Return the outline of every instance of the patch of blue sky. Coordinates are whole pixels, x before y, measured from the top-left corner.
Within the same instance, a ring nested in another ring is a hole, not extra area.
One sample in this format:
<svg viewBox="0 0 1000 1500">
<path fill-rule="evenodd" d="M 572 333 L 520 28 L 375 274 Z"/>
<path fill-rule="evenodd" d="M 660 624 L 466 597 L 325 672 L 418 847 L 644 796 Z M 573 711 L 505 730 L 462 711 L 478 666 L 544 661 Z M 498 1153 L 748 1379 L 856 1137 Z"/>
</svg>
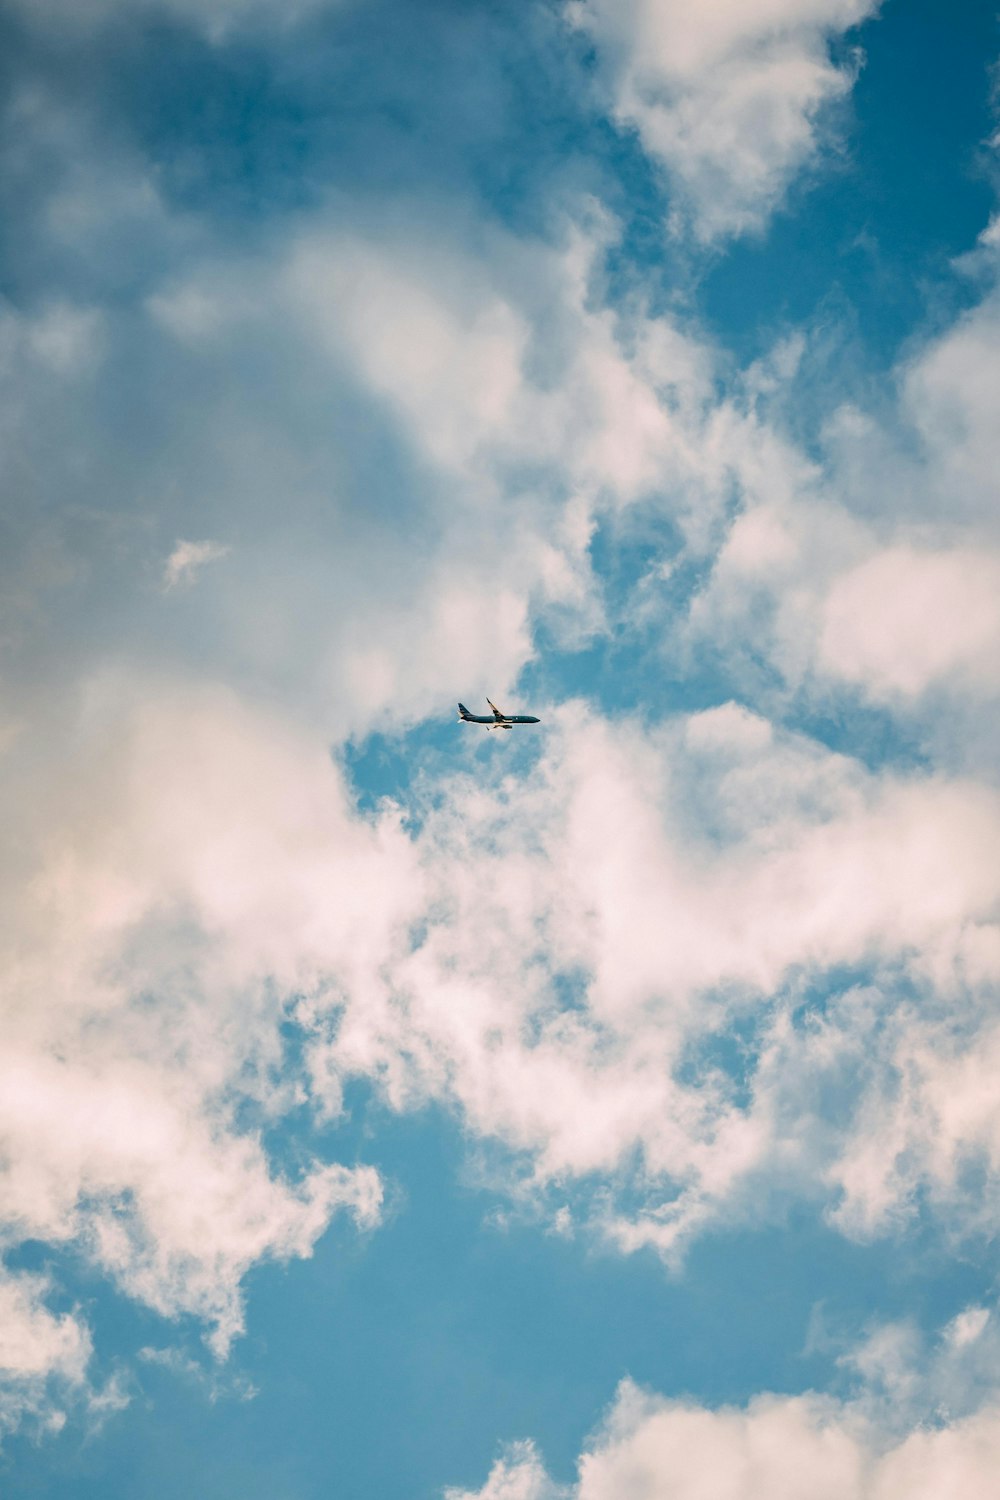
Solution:
<svg viewBox="0 0 1000 1500">
<path fill-rule="evenodd" d="M 921 728 L 885 707 L 864 701 L 859 693 L 842 689 L 833 702 L 817 703 L 807 695 L 797 695 L 790 706 L 786 720 L 789 726 L 825 746 L 834 753 L 849 756 L 875 773 L 889 766 L 901 772 L 928 772 L 933 767 Z"/>
<path fill-rule="evenodd" d="M 762 1048 L 773 1025 L 773 1008 L 756 997 L 742 1006 L 731 1004 L 726 1008 L 724 1023 L 717 1029 L 708 1028 L 689 1042 L 673 1070 L 675 1079 L 685 1087 L 698 1088 L 707 1084 L 721 1089 L 727 1101 L 739 1110 L 746 1110 L 752 1103 L 756 1072 Z M 707 1008 L 711 1003 L 710 996 L 701 1001 Z"/>
<path fill-rule="evenodd" d="M 774 215 L 761 236 L 747 236 L 707 262 L 698 300 L 707 324 L 744 363 L 759 357 L 791 328 L 835 325 L 841 347 L 846 336 L 859 353 L 860 369 L 841 368 L 841 378 L 889 369 L 913 335 L 938 326 L 977 298 L 976 285 L 953 273 L 952 260 L 967 251 L 988 222 L 994 200 L 993 169 L 984 148 L 993 130 L 990 71 L 1000 40 L 995 8 L 985 0 L 947 7 L 934 0 L 889 0 L 875 17 L 845 39 L 843 46 L 860 45 L 865 59 L 841 116 L 842 152 L 792 186 L 786 207 Z"/>
<path fill-rule="evenodd" d="M 654 578 L 663 585 L 672 584 L 671 593 L 679 587 L 683 590 L 677 602 L 677 613 L 681 612 L 705 574 L 696 563 L 684 558 L 684 543 L 678 522 L 652 498 L 644 504 L 635 506 L 626 516 L 605 513 L 597 515 L 588 549 L 591 564 L 600 583 L 601 596 L 612 619 L 627 625 L 635 623 L 637 594 Z M 686 570 L 683 580 L 675 579 L 674 565 L 680 559 Z"/>
<path fill-rule="evenodd" d="M 494 788 L 501 777 L 527 774 L 543 752 L 544 742 L 533 725 L 508 731 L 489 731 L 488 726 L 465 723 L 445 709 L 410 728 L 375 732 L 345 743 L 337 754 L 357 806 L 367 816 L 378 816 L 387 802 L 401 808 L 405 827 L 413 837 L 419 834 L 430 812 L 445 807 L 452 795 L 456 775 L 468 775 L 480 784 Z M 508 712 L 536 712 L 538 704 L 520 702 L 520 691 L 530 696 L 530 676 L 524 673 L 525 687 L 518 692 L 518 705 L 512 700 L 501 705 Z M 462 698 L 473 713 L 489 714 L 488 704 L 467 691 Z M 482 857 L 489 857 L 491 850 L 484 846 Z"/>
<path fill-rule="evenodd" d="M 420 800 L 413 794 L 415 779 L 423 786 L 435 785 L 438 799 L 446 794 L 442 782 L 443 775 L 455 766 L 456 736 L 471 734 L 475 729 L 459 724 L 457 701 L 454 716 L 444 713 L 431 717 L 408 730 L 374 732 L 344 745 L 337 754 L 359 809 L 369 815 L 376 815 L 386 799 L 405 806 L 407 827 L 416 833 L 422 825 L 425 814 Z M 481 754 L 490 753 L 484 746 Z"/>
<path fill-rule="evenodd" d="M 676 631 L 710 575 L 711 561 L 686 552 L 675 520 L 650 502 L 624 521 L 609 515 L 598 515 L 588 551 L 604 616 L 603 624 L 579 640 L 565 641 L 557 612 L 553 622 L 544 613 L 535 626 L 534 653 L 521 674 L 525 692 L 556 700 L 578 696 L 587 699 L 608 716 L 634 715 L 653 724 L 677 713 L 693 712 L 722 703 L 746 685 L 735 683 L 724 659 L 704 655 L 693 665 L 690 652 L 677 648 Z"/>
</svg>

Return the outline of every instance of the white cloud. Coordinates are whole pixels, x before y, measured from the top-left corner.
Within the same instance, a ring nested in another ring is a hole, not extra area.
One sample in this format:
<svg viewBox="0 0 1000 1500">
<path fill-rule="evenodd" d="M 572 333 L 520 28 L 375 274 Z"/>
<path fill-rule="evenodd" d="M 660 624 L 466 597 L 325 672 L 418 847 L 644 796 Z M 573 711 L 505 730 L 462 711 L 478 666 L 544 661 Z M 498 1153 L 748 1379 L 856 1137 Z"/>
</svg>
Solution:
<svg viewBox="0 0 1000 1500">
<path fill-rule="evenodd" d="M 945 1331 L 946 1342 L 953 1348 L 964 1348 L 980 1338 L 991 1318 L 990 1309 L 980 1306 L 970 1306 L 954 1318 Z"/>
<path fill-rule="evenodd" d="M 398 1107 L 429 1095 L 453 1102 L 474 1131 L 528 1154 L 538 1183 L 614 1175 L 636 1147 L 643 1155 L 641 1211 L 629 1220 L 605 1204 L 606 1226 L 625 1247 L 649 1240 L 670 1254 L 710 1215 L 747 1212 L 743 1184 L 775 1171 L 808 1192 L 820 1169 L 857 1204 L 850 1143 L 810 1108 L 812 1081 L 868 1039 L 863 1014 L 832 1004 L 825 1032 L 782 1031 L 783 1003 L 770 1009 L 790 970 L 906 958 L 914 974 L 967 962 L 963 935 L 993 900 L 996 808 L 969 789 L 926 782 L 883 784 L 731 705 L 646 735 L 626 723 L 607 728 L 574 705 L 548 726 L 554 749 L 533 776 L 489 790 L 451 782 L 448 803 L 412 840 L 388 817 L 373 828 L 353 818 L 334 770 L 312 741 L 218 691 L 144 691 L 111 681 L 92 685 L 85 716 L 73 730 L 74 783 L 10 810 L 17 846 L 39 807 L 46 852 L 10 922 L 9 1041 L 5 1089 L 6 1200 L 13 1221 L 50 1242 L 75 1238 L 123 1287 L 164 1312 L 193 1311 L 217 1327 L 219 1347 L 240 1328 L 239 1279 L 256 1258 L 307 1253 L 338 1204 L 370 1221 L 379 1199 L 374 1174 L 315 1167 L 299 1186 L 277 1177 L 256 1139 L 235 1130 L 228 1100 L 243 1097 L 274 1113 L 301 1099 L 308 1080 L 281 1076 L 275 1033 L 284 994 L 308 995 L 298 1014 L 315 1033 L 312 1084 L 336 1111 L 340 1079 L 353 1073 L 380 1079 Z M 690 1061 L 701 1043 L 759 1004 L 765 1029 L 750 1104 L 738 1105 L 725 1079 Z M 980 1117 L 955 1120 L 953 1161 L 931 1111 L 909 1158 L 946 1193 Z M 561 1013 L 549 984 L 554 972 L 583 978 L 580 1009 Z M 912 1032 L 888 1030 L 894 1045 L 914 1045 Z M 426 923 L 426 937 L 411 951 L 412 926 Z M 712 825 L 698 830 L 699 807 L 712 807 Z"/>
<path fill-rule="evenodd" d="M 56 374 L 72 375 L 93 367 L 99 356 L 102 315 L 93 308 L 78 308 L 65 304 L 56 304 L 45 309 L 26 326 L 26 337 L 31 353 L 40 363 Z"/>
<path fill-rule="evenodd" d="M 27 1274 L 13 1275 L 5 1273 L 0 1284 L 0 1368 L 5 1378 L 43 1377 L 54 1373 L 75 1384 L 83 1380 L 90 1355 L 90 1338 L 84 1326 L 72 1314 L 52 1315 L 41 1300 L 50 1287 L 44 1278 Z"/>
<path fill-rule="evenodd" d="M 827 1200 L 851 1233 L 887 1227 L 921 1183 L 965 1225 L 997 1217 L 1000 1162 L 990 1159 L 990 1194 L 975 1204 L 957 1192 L 963 1160 L 992 1126 L 992 1101 L 964 1081 L 962 1118 L 941 1121 L 952 1079 L 929 1080 L 920 1098 L 895 1094 L 895 1072 L 933 1054 L 945 1066 L 936 1028 L 947 1028 L 947 1011 L 919 1018 L 899 1001 L 896 986 L 938 987 L 970 1029 L 954 1050 L 955 1068 L 969 1068 L 984 1039 L 975 987 L 997 979 L 1000 952 L 993 923 L 1000 802 L 975 784 L 874 776 L 731 705 L 645 734 L 623 720 L 611 726 L 570 705 L 546 717 L 548 749 L 535 772 L 495 788 L 451 782 L 446 807 L 429 815 L 417 843 L 426 884 L 427 935 L 392 969 L 391 990 L 339 1001 L 331 1038 L 318 1044 L 316 1076 L 377 1075 L 398 1108 L 425 1097 L 451 1098 L 472 1130 L 519 1152 L 536 1187 L 597 1178 L 613 1186 L 591 1209 L 624 1249 L 650 1242 L 673 1259 L 706 1218 L 767 1212 L 765 1182 Z M 828 997 L 821 1017 L 790 1020 L 798 992 L 845 967 L 887 973 L 883 988 Z M 752 1019 L 759 1035 L 745 1057 L 747 1099 L 702 1053 L 739 1018 Z M 620 1210 L 613 1185 L 636 1152 L 642 1165 L 627 1174 L 634 1209 Z M 568 1011 L 555 1000 L 558 982 L 571 984 L 576 1004 Z M 831 1116 L 816 1109 L 822 1096 L 838 1100 Z"/>
<path fill-rule="evenodd" d="M 567 227 L 561 245 L 526 244 L 494 231 L 470 249 L 460 231 L 416 222 L 406 230 L 376 224 L 347 236 L 314 226 L 274 252 L 224 267 L 208 262 L 146 298 L 147 313 L 167 337 L 163 353 L 227 396 L 216 418 L 187 459 L 199 490 L 216 495 L 221 527 L 234 507 L 240 514 L 240 564 L 227 569 L 222 625 L 240 617 L 239 654 L 263 662 L 279 657 L 315 674 L 314 691 L 335 709 L 334 733 L 364 730 L 386 716 L 404 722 L 472 676 L 502 694 L 532 653 L 530 618 L 541 619 L 566 642 L 602 628 L 602 603 L 587 551 L 598 517 L 646 501 L 677 517 L 694 547 L 704 548 L 724 507 L 743 420 L 728 406 L 714 404 L 714 354 L 669 319 L 617 318 L 590 298 L 609 227 L 600 221 Z M 325 409 L 295 447 L 287 442 L 322 388 L 374 403 L 392 446 L 403 445 L 413 466 L 410 492 L 375 497 L 363 525 L 354 523 L 355 499 L 341 492 L 341 452 L 326 436 Z M 242 372 L 265 363 L 280 372 L 267 392 L 243 383 Z M 316 473 L 327 474 L 332 493 L 316 494 Z M 306 557 L 297 543 L 303 526 L 314 540 Z M 337 573 L 336 601 L 330 595 L 331 566 Z M 272 500 L 281 493 L 280 532 Z"/>
<path fill-rule="evenodd" d="M 823 108 L 847 93 L 853 80 L 850 66 L 837 66 L 830 57 L 829 42 L 874 13 L 872 0 L 774 0 L 749 5 L 738 0 L 710 0 L 695 6 L 674 0 L 577 0 L 568 6 L 569 17 L 593 37 L 611 94 L 613 112 L 622 125 L 635 127 L 646 150 L 668 168 L 679 202 L 678 219 L 689 216 L 699 237 L 706 240 L 759 227 L 780 202 L 791 178 L 819 149 Z"/>
<path fill-rule="evenodd" d="M 993 397 L 1000 378 L 1000 293 L 993 291 L 909 362 L 902 372 L 902 400 L 904 414 L 914 426 L 923 444 L 922 456 L 941 512 L 954 522 L 977 521 L 996 531 L 995 479 L 1000 465 L 1000 444 Z"/>
<path fill-rule="evenodd" d="M 290 295 L 309 325 L 339 349 L 347 348 L 357 373 L 402 409 L 435 460 L 445 465 L 466 464 L 478 446 L 506 429 L 520 385 L 527 330 L 514 306 L 497 296 L 479 267 L 438 247 L 425 271 L 412 244 L 406 257 L 388 255 L 376 244 L 341 241 L 308 241 L 294 252 L 287 273 Z"/>
<path fill-rule="evenodd" d="M 44 378 L 53 376 L 71 378 L 92 372 L 100 361 L 104 320 L 99 310 L 92 307 L 79 307 L 66 302 L 53 302 L 31 314 L 15 312 L 7 307 L 0 311 L 0 371 L 12 373 L 20 365 L 26 364 Z"/>
<path fill-rule="evenodd" d="M 987 1411 L 960 1423 L 935 1430 L 914 1432 L 880 1463 L 872 1500 L 939 1500 L 945 1496 L 989 1496 L 1000 1462 L 1000 1419 L 995 1412 Z"/>
<path fill-rule="evenodd" d="M 743 653 L 767 656 L 792 691 L 809 682 L 825 691 L 856 686 L 868 700 L 906 710 L 932 690 L 968 707 L 996 693 L 1000 676 L 1000 552 L 986 542 L 964 546 L 961 532 L 915 542 L 904 538 L 881 545 L 877 534 L 836 505 L 815 503 L 804 496 L 790 505 L 766 503 L 749 506 L 736 520 L 716 558 L 711 579 L 690 610 L 689 639 L 737 657 Z"/>
<path fill-rule="evenodd" d="M 859 1342 L 838 1357 L 837 1365 L 858 1383 L 854 1401 L 870 1423 L 897 1438 L 921 1425 L 959 1422 L 995 1405 L 1000 1376 L 1000 1330 L 993 1310 L 972 1304 L 961 1311 L 934 1336 L 927 1335 L 911 1320 L 870 1324 Z"/>
<path fill-rule="evenodd" d="M 891 1029 L 893 1040 L 845 1145 L 843 1156 L 829 1174 L 845 1195 L 836 1217 L 845 1227 L 862 1235 L 879 1230 L 900 1205 L 911 1205 L 922 1186 L 932 1202 L 945 1209 L 947 1222 L 985 1229 L 997 1216 L 1000 1166 L 1000 1106 L 993 1081 L 1000 1050 L 1000 1034 L 987 1013 L 962 1017 L 960 1005 L 953 1005 L 951 1013 L 928 1023 L 909 1013 Z M 972 1171 L 983 1174 L 974 1186 L 968 1179 Z M 995 963 L 998 944 L 992 932 Z"/>
<path fill-rule="evenodd" d="M 721 488 L 727 461 L 727 428 L 737 422 L 724 406 L 712 411 L 713 352 L 668 319 L 623 318 L 592 304 L 591 285 L 614 228 L 592 210 L 567 225 L 562 246 L 530 245 L 494 233 L 471 254 L 436 230 L 413 228 L 405 239 L 376 230 L 365 238 L 313 233 L 301 237 L 276 275 L 276 286 L 302 331 L 387 403 L 422 458 L 466 483 L 458 503 L 486 519 L 506 511 L 543 533 L 547 558 L 568 553 L 561 506 L 537 510 L 542 495 L 572 496 L 571 505 L 616 506 L 669 490 L 667 504 L 685 516 Z M 521 476 L 526 467 L 535 475 L 535 510 L 527 509 Z M 218 310 L 220 293 L 210 275 L 205 296 Z M 243 306 L 256 300 L 230 288 L 224 296 Z"/>
<path fill-rule="evenodd" d="M 833 676 L 860 683 L 873 697 L 914 696 L 940 680 L 961 678 L 960 687 L 995 689 L 1000 683 L 1000 554 L 957 548 L 926 550 L 897 546 L 876 552 L 859 566 L 835 578 L 825 601 L 818 645 L 818 668 Z"/>
<path fill-rule="evenodd" d="M 88 1367 L 91 1355 L 91 1333 L 75 1313 L 53 1314 L 44 1302 L 52 1287 L 46 1277 L 24 1273 L 12 1274 L 4 1268 L 0 1272 L 0 1436 L 28 1421 L 54 1432 L 65 1422 L 65 1406 L 86 1400 Z"/>
<path fill-rule="evenodd" d="M 163 576 L 164 587 L 168 590 L 192 584 L 204 565 L 227 556 L 231 549 L 227 546 L 210 541 L 195 542 L 179 540 L 167 560 Z"/>
<path fill-rule="evenodd" d="M 564 1487 L 555 1485 L 548 1477 L 534 1445 L 529 1442 L 513 1443 L 504 1456 L 495 1463 L 484 1487 L 474 1492 L 449 1487 L 444 1493 L 444 1500 L 569 1500 L 569 1493 Z"/>
<path fill-rule="evenodd" d="M 501 1496 L 563 1496 L 567 1500 L 756 1500 L 765 1495 L 771 1500 L 940 1500 L 946 1496 L 968 1496 L 983 1500 L 993 1493 L 1000 1454 L 1000 1414 L 989 1406 L 961 1421 L 913 1431 L 900 1440 L 867 1419 L 863 1407 L 815 1396 L 758 1396 L 744 1408 L 711 1408 L 647 1394 L 626 1380 L 619 1389 L 604 1426 L 580 1456 L 577 1482 L 563 1489 L 546 1488 L 546 1475 L 531 1445 L 496 1467 L 482 1491 L 461 1493 L 461 1500 L 497 1500 Z"/>
<path fill-rule="evenodd" d="M 278 1032 L 287 995 L 316 993 L 324 984 L 363 984 L 369 965 L 385 958 L 397 914 L 387 904 L 393 848 L 408 866 L 405 840 L 389 823 L 372 828 L 351 818 L 335 769 L 320 749 L 243 710 L 225 693 L 158 690 L 149 697 L 130 683 L 94 684 L 83 716 L 65 726 L 48 762 L 11 765 L 8 828 L 30 863 L 6 870 L 14 891 L 3 921 L 5 1037 L 0 1115 L 5 1238 L 73 1242 L 129 1293 L 168 1316 L 186 1311 L 206 1320 L 219 1353 L 242 1328 L 241 1279 L 257 1260 L 308 1255 L 336 1211 L 349 1211 L 362 1226 L 378 1221 L 382 1188 L 373 1168 L 308 1163 L 298 1178 L 284 1177 L 263 1146 L 259 1128 L 304 1098 L 304 1084 L 283 1076 Z M 367 893 L 376 871 L 385 900 L 373 911 Z M 58 771 L 68 753 L 75 764 L 71 783 Z M 48 789 L 37 802 L 22 798 L 28 785 Z"/>
<path fill-rule="evenodd" d="M 665 491 L 680 495 L 695 482 L 703 493 L 720 484 L 727 462 L 728 431 L 740 423 L 724 404 L 716 406 L 714 351 L 668 317 L 649 319 L 638 310 L 617 317 L 594 299 L 601 259 L 617 228 L 589 204 L 578 204 L 576 218 L 567 218 L 560 245 L 530 244 L 494 231 L 468 246 L 462 226 L 425 225 L 416 211 L 405 232 L 375 222 L 366 233 L 325 232 L 317 226 L 295 236 L 279 256 L 224 268 L 210 264 L 149 296 L 152 317 L 178 339 L 202 351 L 233 337 L 234 329 L 267 327 L 270 340 L 292 329 L 300 352 L 312 347 L 386 402 L 424 460 L 474 483 L 476 504 L 490 511 L 511 467 L 532 464 L 562 493 L 569 486 L 592 498 L 602 492 L 615 504 Z"/>
<path fill-rule="evenodd" d="M 804 1398 L 758 1398 L 747 1411 L 723 1410 L 715 1412 L 681 1403 L 657 1401 L 627 1384 L 620 1392 L 603 1441 L 581 1458 L 578 1500 L 676 1500 L 692 1500 L 711 1494 L 721 1500 L 742 1500 L 765 1493 L 777 1500 L 842 1500 L 861 1493 L 864 1457 L 855 1438 L 834 1420 L 821 1401 Z"/>
</svg>

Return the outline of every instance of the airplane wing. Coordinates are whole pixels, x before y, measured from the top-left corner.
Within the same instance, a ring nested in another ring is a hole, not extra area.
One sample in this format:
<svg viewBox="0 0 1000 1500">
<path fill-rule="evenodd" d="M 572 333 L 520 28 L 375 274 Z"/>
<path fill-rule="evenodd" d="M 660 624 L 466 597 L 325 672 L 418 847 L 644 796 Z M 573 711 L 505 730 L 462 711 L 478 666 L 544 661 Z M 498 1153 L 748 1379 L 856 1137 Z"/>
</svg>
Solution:
<svg viewBox="0 0 1000 1500">
<path fill-rule="evenodd" d="M 498 722 L 503 722 L 507 716 L 487 697 L 487 702 L 492 710 L 495 718 Z"/>
</svg>

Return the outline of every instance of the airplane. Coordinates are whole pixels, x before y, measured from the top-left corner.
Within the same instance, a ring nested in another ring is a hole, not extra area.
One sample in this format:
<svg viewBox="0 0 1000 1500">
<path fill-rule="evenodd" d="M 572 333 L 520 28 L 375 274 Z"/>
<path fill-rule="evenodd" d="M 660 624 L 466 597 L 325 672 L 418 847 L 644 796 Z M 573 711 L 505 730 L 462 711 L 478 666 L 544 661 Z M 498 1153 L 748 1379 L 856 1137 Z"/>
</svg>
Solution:
<svg viewBox="0 0 1000 1500">
<path fill-rule="evenodd" d="M 486 725 L 488 730 L 497 729 L 510 730 L 514 725 L 525 724 L 536 724 L 541 721 L 536 717 L 527 715 L 508 715 L 500 710 L 487 698 L 487 702 L 491 708 L 493 717 L 485 716 L 479 716 L 472 714 L 464 704 L 458 703 L 459 718 L 462 722 Z"/>
</svg>

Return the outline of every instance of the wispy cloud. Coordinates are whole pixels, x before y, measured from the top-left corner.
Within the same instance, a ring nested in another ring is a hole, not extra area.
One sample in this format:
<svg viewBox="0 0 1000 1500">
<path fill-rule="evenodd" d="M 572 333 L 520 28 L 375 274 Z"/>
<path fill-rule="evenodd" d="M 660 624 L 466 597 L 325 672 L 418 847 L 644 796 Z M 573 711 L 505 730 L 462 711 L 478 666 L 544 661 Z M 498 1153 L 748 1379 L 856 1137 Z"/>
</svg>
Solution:
<svg viewBox="0 0 1000 1500">
<path fill-rule="evenodd" d="M 170 590 L 190 586 L 205 565 L 225 557 L 230 553 L 231 547 L 210 541 L 193 542 L 180 540 L 176 545 L 166 562 L 163 575 L 164 588 Z"/>
</svg>

